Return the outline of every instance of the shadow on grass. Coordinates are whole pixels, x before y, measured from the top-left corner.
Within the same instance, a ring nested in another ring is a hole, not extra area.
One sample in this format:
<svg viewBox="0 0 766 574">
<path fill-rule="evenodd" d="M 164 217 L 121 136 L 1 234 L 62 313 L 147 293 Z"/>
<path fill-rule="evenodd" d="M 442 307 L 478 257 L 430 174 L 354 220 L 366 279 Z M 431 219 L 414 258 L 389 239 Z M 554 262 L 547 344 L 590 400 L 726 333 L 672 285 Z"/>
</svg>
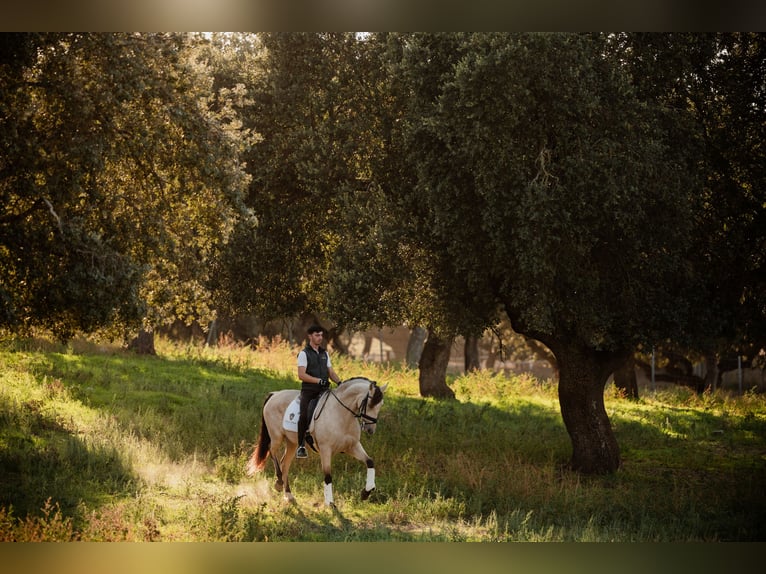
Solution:
<svg viewBox="0 0 766 574">
<path fill-rule="evenodd" d="M 347 511 L 337 507 L 309 506 L 296 502 L 285 506 L 277 516 L 272 515 L 268 520 L 261 515 L 252 520 L 258 524 L 248 533 L 249 537 L 239 541 L 249 541 L 277 540 L 285 542 L 376 542 L 380 541 L 397 542 L 430 541 L 428 542 L 451 541 L 449 535 L 436 533 L 432 528 L 385 524 L 381 521 L 360 520 L 356 508 Z M 375 505 L 380 504 L 372 498 L 367 504 Z"/>
<path fill-rule="evenodd" d="M 81 501 L 94 506 L 111 497 L 130 495 L 136 490 L 137 478 L 130 468 L 125 466 L 117 449 L 113 447 L 95 447 L 86 443 L 83 438 L 68 431 L 56 416 L 42 412 L 38 403 L 25 401 L 17 405 L 2 400 L 0 407 L 0 505 L 12 510 L 13 515 L 20 518 L 28 515 L 39 516 L 48 498 L 57 503 L 64 514 L 77 518 Z"/>
<path fill-rule="evenodd" d="M 91 510 L 110 500 L 134 496 L 142 487 L 142 480 L 125 455 L 124 448 L 116 439 L 112 444 L 103 436 L 92 436 L 93 431 L 81 428 L 66 412 L 66 403 L 79 403 L 97 414 L 128 441 L 146 440 L 165 458 L 175 462 L 194 456 L 211 465 L 221 455 L 233 456 L 256 439 L 263 399 L 270 390 L 294 384 L 284 377 L 256 371 L 238 370 L 209 361 L 177 360 L 121 354 L 67 354 L 48 352 L 32 358 L 28 370 L 40 388 L 55 388 L 56 407 L 47 403 L 47 399 L 0 398 L 0 506 L 11 508 L 14 517 L 39 516 L 48 498 L 58 504 L 63 514 L 78 521 L 84 506 Z"/>
<path fill-rule="evenodd" d="M 291 378 L 268 372 L 235 368 L 212 361 L 168 359 L 159 357 L 76 355 L 49 355 L 50 367 L 47 375 L 61 380 L 73 396 L 84 404 L 112 418 L 124 430 L 150 442 L 173 462 L 191 456 L 211 464 L 219 455 L 233 453 L 244 443 L 253 443 L 259 428 L 262 404 L 268 392 L 281 388 L 295 388 L 295 383 Z"/>
</svg>

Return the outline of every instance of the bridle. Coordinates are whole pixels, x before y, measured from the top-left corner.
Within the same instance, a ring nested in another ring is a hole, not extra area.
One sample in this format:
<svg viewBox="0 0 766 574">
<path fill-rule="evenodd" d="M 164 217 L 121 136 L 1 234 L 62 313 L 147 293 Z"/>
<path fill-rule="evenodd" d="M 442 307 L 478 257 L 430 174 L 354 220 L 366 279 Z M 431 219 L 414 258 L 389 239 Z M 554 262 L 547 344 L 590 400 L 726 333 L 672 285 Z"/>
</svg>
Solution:
<svg viewBox="0 0 766 574">
<path fill-rule="evenodd" d="M 370 399 L 370 394 L 368 392 L 360 404 L 359 411 L 356 412 L 345 404 L 337 395 L 334 391 L 328 389 L 329 394 L 335 398 L 340 405 L 354 416 L 358 421 L 362 430 L 365 430 L 367 426 L 370 426 L 377 423 L 378 418 L 370 416 L 366 413 L 369 397 Z M 321 412 L 315 416 L 315 420 Z"/>
</svg>

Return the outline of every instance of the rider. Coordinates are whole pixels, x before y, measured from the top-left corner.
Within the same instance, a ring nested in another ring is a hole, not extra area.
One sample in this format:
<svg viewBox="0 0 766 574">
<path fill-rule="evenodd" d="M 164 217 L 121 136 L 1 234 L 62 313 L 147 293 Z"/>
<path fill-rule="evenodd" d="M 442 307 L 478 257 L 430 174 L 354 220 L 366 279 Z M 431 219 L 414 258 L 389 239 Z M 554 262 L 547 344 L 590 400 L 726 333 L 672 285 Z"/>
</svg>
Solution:
<svg viewBox="0 0 766 574">
<path fill-rule="evenodd" d="M 314 324 L 307 330 L 308 342 L 305 348 L 299 353 L 297 362 L 298 368 L 298 378 L 302 381 L 300 399 L 300 413 L 298 425 L 298 448 L 296 458 L 306 458 L 308 455 L 304 444 L 306 432 L 308 428 L 308 407 L 310 402 L 330 386 L 330 379 L 339 385 L 340 379 L 333 369 L 327 350 L 321 346 L 325 330 L 319 325 Z"/>
</svg>

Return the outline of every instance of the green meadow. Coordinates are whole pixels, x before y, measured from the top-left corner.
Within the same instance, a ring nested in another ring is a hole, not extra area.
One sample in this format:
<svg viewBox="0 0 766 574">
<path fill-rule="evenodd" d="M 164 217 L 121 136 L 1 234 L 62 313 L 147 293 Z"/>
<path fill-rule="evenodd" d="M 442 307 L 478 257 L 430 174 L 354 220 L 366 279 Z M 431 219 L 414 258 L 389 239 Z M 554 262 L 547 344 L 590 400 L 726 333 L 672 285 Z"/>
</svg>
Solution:
<svg viewBox="0 0 766 574">
<path fill-rule="evenodd" d="M 284 343 L 263 341 L 254 349 L 235 346 L 213 349 L 158 340 L 158 356 L 138 356 L 106 344 L 78 340 L 66 346 L 38 339 L 0 342 L 0 541 L 588 541 L 766 541 L 766 397 L 750 392 L 739 395 L 717 392 L 697 395 L 682 387 L 646 390 L 638 402 L 621 398 L 610 385 L 606 390 L 606 404 L 621 450 L 624 465 L 615 475 L 588 477 L 567 470 L 571 446 L 559 412 L 555 383 L 526 376 L 509 377 L 480 372 L 448 378 L 458 400 L 438 401 L 419 397 L 417 372 L 397 365 L 365 363 L 334 355 L 334 365 L 341 377 L 364 376 L 389 385 L 376 434 L 362 439 L 377 468 L 377 488 L 368 502 L 358 497 L 365 481 L 365 466 L 342 454 L 332 459 L 336 509 L 323 506 L 322 475 L 316 454 L 294 464 L 290 479 L 297 502 L 289 505 L 273 489 L 273 467 L 251 478 L 245 475 L 245 464 L 259 431 L 262 401 L 271 390 L 298 387 L 294 371 L 296 349 Z"/>
</svg>

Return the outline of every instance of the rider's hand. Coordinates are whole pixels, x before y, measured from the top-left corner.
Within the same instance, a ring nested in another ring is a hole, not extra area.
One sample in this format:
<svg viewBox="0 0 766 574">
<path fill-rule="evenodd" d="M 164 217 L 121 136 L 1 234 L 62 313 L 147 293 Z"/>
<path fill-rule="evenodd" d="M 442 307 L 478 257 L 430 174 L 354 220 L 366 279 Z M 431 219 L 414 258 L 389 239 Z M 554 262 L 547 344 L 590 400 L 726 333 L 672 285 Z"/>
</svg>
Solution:
<svg viewBox="0 0 766 574">
<path fill-rule="evenodd" d="M 321 388 L 329 388 L 330 384 L 329 380 L 323 379 L 319 379 L 319 381 L 318 383 Z"/>
</svg>

